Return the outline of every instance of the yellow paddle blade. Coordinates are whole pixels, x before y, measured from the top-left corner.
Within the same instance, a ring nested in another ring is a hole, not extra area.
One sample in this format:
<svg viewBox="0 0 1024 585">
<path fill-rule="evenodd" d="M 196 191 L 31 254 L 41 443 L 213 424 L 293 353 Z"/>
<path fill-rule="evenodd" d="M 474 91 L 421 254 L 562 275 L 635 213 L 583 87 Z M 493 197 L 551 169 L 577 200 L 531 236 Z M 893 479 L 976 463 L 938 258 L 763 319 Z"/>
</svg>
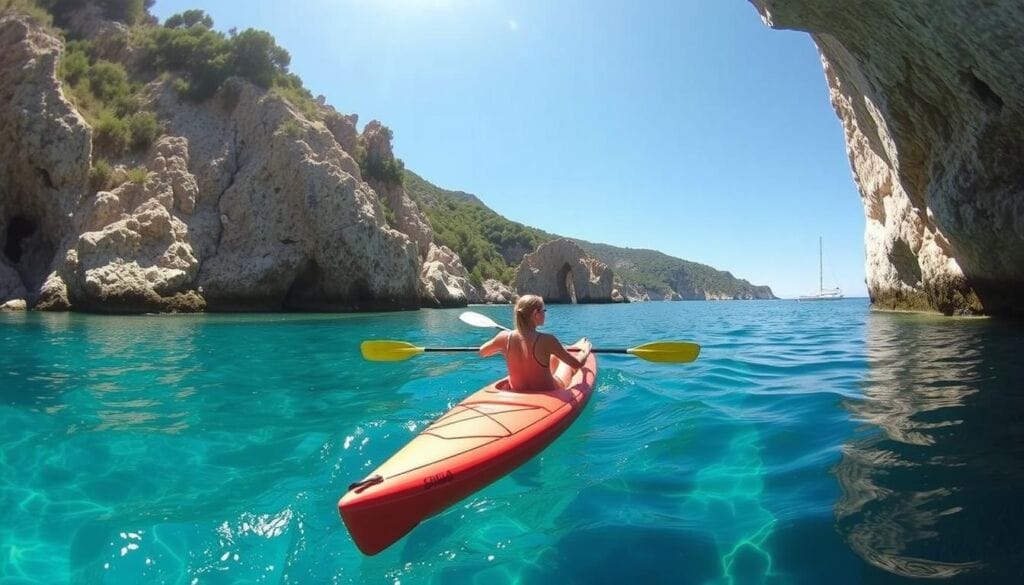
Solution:
<svg viewBox="0 0 1024 585">
<path fill-rule="evenodd" d="M 402 361 L 424 352 L 425 348 L 415 346 L 408 342 L 389 340 L 368 340 L 361 343 L 360 348 L 364 359 L 372 361 Z"/>
<path fill-rule="evenodd" d="M 663 341 L 649 343 L 627 349 L 626 353 L 636 356 L 651 362 L 674 363 L 684 363 L 691 362 L 697 359 L 701 349 L 698 344 L 690 342 L 681 342 Z"/>
</svg>

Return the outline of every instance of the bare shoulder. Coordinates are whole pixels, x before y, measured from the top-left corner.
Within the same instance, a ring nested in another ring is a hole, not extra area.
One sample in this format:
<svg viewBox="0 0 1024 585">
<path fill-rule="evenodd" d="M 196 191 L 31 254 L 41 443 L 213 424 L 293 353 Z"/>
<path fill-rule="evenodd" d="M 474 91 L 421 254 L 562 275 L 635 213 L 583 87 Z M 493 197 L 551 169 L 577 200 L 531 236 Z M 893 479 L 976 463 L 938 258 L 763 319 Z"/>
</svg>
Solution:
<svg viewBox="0 0 1024 585">
<path fill-rule="evenodd" d="M 482 348 L 487 349 L 494 348 L 498 350 L 502 349 L 507 342 L 510 333 L 507 331 L 502 331 L 483 344 Z"/>
<path fill-rule="evenodd" d="M 545 333 L 538 333 L 538 344 L 547 349 L 561 347 L 561 343 L 554 335 Z"/>
</svg>

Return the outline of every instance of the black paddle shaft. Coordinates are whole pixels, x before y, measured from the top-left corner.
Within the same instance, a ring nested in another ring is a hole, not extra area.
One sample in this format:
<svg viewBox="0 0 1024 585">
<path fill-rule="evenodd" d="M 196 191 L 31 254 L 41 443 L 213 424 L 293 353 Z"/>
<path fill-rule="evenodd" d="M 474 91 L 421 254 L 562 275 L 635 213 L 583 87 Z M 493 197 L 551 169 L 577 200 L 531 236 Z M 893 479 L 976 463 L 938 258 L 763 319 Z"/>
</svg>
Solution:
<svg viewBox="0 0 1024 585">
<path fill-rule="evenodd" d="M 424 347 L 423 351 L 479 351 L 480 347 Z M 609 349 L 596 348 L 590 350 L 591 353 L 628 353 L 631 351 L 623 347 L 616 347 Z M 584 351 L 578 347 L 577 347 L 569 347 L 568 351 Z"/>
<path fill-rule="evenodd" d="M 480 349 L 477 347 L 426 347 L 422 349 L 425 352 L 475 352 Z M 607 349 L 593 348 L 590 353 L 623 354 L 627 354 L 628 350 L 624 348 L 617 348 Z M 568 351 L 578 352 L 579 351 L 583 351 L 579 348 L 568 348 Z"/>
</svg>

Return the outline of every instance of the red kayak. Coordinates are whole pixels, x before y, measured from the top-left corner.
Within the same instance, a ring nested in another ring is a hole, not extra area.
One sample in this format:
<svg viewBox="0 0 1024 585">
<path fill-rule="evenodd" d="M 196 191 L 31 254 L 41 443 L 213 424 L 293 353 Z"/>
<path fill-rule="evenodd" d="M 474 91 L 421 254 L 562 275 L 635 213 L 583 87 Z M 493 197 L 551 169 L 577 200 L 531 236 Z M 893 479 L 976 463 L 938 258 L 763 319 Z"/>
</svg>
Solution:
<svg viewBox="0 0 1024 585">
<path fill-rule="evenodd" d="M 533 457 L 555 440 L 580 414 L 590 398 L 596 379 L 596 357 L 591 353 L 585 368 L 573 374 L 569 366 L 560 362 L 553 374 L 565 383 L 566 389 L 543 392 L 512 392 L 506 377 L 472 394 L 435 421 L 363 480 L 352 485 L 339 502 L 340 515 L 359 549 L 367 555 L 374 555 L 404 536 L 423 520 L 437 514 L 507 474 Z M 582 348 L 583 339 L 572 347 Z"/>
</svg>

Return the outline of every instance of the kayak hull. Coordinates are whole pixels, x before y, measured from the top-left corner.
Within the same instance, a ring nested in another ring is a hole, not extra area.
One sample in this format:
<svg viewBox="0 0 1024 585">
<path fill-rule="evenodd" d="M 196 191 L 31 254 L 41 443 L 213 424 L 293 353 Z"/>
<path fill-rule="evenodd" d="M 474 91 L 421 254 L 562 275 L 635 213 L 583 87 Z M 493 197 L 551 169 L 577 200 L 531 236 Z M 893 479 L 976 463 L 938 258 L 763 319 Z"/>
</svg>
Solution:
<svg viewBox="0 0 1024 585">
<path fill-rule="evenodd" d="M 566 389 L 544 392 L 514 392 L 508 389 L 507 377 L 488 385 L 465 399 L 435 421 L 362 481 L 352 485 L 339 502 L 339 512 L 355 543 L 364 554 L 373 555 L 393 544 L 423 520 L 437 514 L 507 474 L 539 453 L 565 431 L 580 414 L 591 396 L 596 376 L 596 357 L 591 353 L 584 368 L 574 374 L 566 364 L 553 360 L 554 374 L 566 384 Z M 581 348 L 582 340 L 573 347 Z"/>
</svg>

